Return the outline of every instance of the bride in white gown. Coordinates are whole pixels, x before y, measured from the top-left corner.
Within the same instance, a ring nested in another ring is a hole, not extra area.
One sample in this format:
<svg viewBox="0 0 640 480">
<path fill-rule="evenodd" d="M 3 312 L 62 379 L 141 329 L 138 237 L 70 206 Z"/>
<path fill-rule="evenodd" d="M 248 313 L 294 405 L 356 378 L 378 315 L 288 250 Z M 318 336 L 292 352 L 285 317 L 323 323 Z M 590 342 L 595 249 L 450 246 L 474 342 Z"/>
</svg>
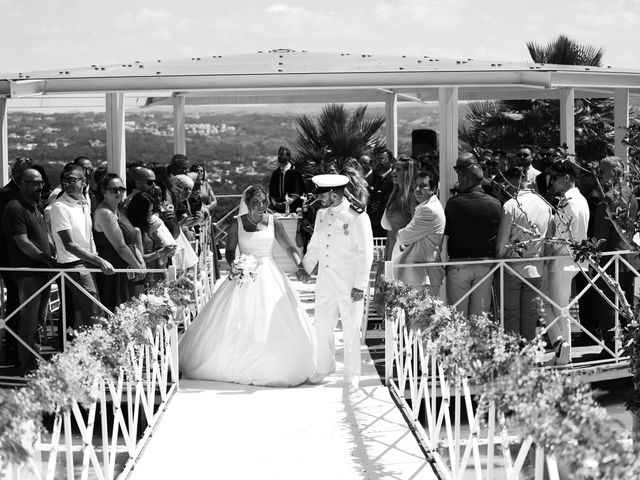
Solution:
<svg viewBox="0 0 640 480">
<path fill-rule="evenodd" d="M 240 213 L 228 230 L 225 257 L 231 266 L 238 246 L 241 254 L 252 254 L 258 262 L 256 279 L 240 285 L 233 281 L 224 281 L 182 337 L 178 346 L 180 369 L 186 378 L 278 387 L 294 386 L 305 382 L 315 371 L 316 346 L 315 331 L 288 279 L 275 263 L 272 254 L 275 239 L 298 265 L 300 256 L 288 237 L 282 224 L 272 215 L 266 213 L 267 195 L 262 186 L 253 186 L 245 190 Z"/>
</svg>

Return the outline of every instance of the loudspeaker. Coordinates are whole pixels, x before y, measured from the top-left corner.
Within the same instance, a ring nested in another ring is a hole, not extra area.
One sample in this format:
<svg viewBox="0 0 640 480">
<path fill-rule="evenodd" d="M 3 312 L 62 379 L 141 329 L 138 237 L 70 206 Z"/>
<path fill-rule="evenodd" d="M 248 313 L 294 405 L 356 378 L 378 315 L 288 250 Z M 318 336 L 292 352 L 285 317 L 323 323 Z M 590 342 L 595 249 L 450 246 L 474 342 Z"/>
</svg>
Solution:
<svg viewBox="0 0 640 480">
<path fill-rule="evenodd" d="M 437 150 L 438 146 L 438 140 L 437 131 L 430 129 L 419 129 L 412 131 L 412 157 L 416 158 L 419 155 Z"/>
</svg>

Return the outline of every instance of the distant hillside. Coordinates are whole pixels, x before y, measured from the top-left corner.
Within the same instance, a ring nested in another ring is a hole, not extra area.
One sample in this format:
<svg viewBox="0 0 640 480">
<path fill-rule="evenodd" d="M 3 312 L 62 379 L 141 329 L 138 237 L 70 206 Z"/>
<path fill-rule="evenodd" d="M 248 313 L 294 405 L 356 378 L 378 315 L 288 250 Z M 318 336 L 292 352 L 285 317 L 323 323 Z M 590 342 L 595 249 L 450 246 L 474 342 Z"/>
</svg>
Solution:
<svg viewBox="0 0 640 480">
<path fill-rule="evenodd" d="M 252 183 L 264 180 L 276 166 L 276 153 L 280 145 L 292 146 L 297 135 L 295 113 L 247 112 L 223 112 L 200 111 L 189 112 L 186 119 L 187 141 L 187 153 L 193 163 L 204 163 L 219 193 L 236 193 Z M 99 162 L 106 161 L 106 126 L 104 114 L 95 112 L 73 113 L 41 113 L 11 112 L 9 123 L 9 158 L 25 154 L 44 166 L 54 185 L 63 165 L 80 155 L 85 155 Z M 171 112 L 130 112 L 125 117 L 127 162 L 139 161 L 167 163 L 173 152 L 173 128 Z M 411 133 L 413 129 L 435 127 L 437 120 L 437 105 L 400 106 L 398 116 L 399 141 L 400 151 L 411 151 Z M 370 107 L 371 113 L 384 113 L 382 107 Z"/>
</svg>

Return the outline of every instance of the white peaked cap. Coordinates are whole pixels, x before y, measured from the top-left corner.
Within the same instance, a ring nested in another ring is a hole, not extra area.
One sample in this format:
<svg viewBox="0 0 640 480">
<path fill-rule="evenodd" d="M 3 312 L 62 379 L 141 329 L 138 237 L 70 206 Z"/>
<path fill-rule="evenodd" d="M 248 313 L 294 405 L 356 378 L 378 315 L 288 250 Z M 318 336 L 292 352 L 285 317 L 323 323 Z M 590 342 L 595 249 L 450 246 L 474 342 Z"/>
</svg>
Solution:
<svg viewBox="0 0 640 480">
<path fill-rule="evenodd" d="M 348 177 L 344 175 L 334 174 L 323 174 L 312 177 L 312 181 L 317 186 L 313 193 L 322 193 L 331 191 L 336 190 L 342 190 L 349 181 Z"/>
</svg>

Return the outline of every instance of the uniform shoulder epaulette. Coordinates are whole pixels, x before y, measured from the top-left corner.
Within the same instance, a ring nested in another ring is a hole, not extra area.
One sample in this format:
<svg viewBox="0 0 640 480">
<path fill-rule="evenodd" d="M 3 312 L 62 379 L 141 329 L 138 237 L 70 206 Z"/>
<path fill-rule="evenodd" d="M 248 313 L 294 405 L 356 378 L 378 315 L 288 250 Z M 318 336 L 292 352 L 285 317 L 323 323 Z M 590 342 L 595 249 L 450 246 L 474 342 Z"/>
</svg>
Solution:
<svg viewBox="0 0 640 480">
<path fill-rule="evenodd" d="M 364 212 L 364 210 L 363 208 L 352 203 L 350 203 L 350 209 L 354 211 L 358 214 L 360 214 Z"/>
</svg>

